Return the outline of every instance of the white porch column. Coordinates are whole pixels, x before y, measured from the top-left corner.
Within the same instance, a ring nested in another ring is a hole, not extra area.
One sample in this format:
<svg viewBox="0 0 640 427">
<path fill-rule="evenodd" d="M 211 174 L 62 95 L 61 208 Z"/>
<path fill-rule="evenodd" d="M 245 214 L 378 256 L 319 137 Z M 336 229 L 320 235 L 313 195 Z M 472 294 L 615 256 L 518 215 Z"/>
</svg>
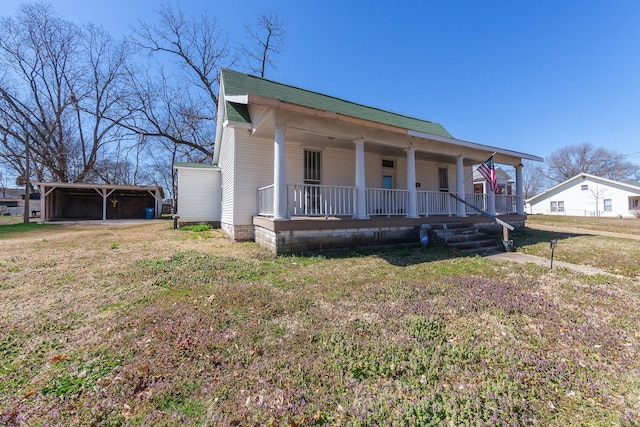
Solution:
<svg viewBox="0 0 640 427">
<path fill-rule="evenodd" d="M 364 139 L 359 139 L 354 141 L 356 147 L 355 166 L 355 181 L 356 187 L 355 210 L 355 219 L 367 219 L 368 217 L 366 209 L 366 192 L 365 169 Z"/>
<path fill-rule="evenodd" d="M 516 190 L 517 202 L 516 211 L 518 215 L 524 215 L 525 211 L 524 206 L 524 189 L 523 170 L 523 166 L 524 165 L 520 164 L 515 167 L 516 173 Z"/>
<path fill-rule="evenodd" d="M 464 157 L 460 156 L 456 158 L 456 190 L 457 194 L 460 199 L 465 200 L 464 172 L 464 167 L 463 163 Z M 460 217 L 464 217 L 467 216 L 465 206 L 462 202 L 458 201 L 458 211 L 457 215 Z"/>
<path fill-rule="evenodd" d="M 415 147 L 410 147 L 405 150 L 407 154 L 407 179 L 408 201 L 408 207 L 407 218 L 418 218 L 417 209 L 417 203 L 416 205 L 417 197 L 416 183 L 415 168 Z"/>
<path fill-rule="evenodd" d="M 283 125 L 276 123 L 274 143 L 274 219 L 287 219 L 288 217 L 287 207 L 285 155 L 285 129 Z"/>
<path fill-rule="evenodd" d="M 490 190 L 488 182 L 485 183 L 485 188 L 487 192 L 487 212 L 491 215 L 495 216 L 496 214 L 495 201 L 495 192 Z"/>
</svg>

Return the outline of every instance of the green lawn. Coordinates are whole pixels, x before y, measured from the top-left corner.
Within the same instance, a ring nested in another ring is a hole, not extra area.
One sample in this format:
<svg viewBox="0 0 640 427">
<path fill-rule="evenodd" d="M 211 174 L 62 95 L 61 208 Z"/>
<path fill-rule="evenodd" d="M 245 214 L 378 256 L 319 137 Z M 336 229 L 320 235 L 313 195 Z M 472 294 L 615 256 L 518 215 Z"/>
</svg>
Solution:
<svg viewBox="0 0 640 427">
<path fill-rule="evenodd" d="M 562 269 L 499 262 L 443 250 L 415 247 L 311 256 L 274 257 L 254 244 L 230 244 L 219 230 L 173 230 L 163 221 L 128 227 L 69 227 L 26 230 L 1 241 L 0 259 L 0 425 L 273 425 L 277 426 L 342 425 L 366 426 L 377 425 L 636 425 L 640 420 L 640 282 L 635 261 L 617 256 L 638 246 L 635 240 L 569 235 L 563 236 L 556 250 L 559 257 L 586 259 L 597 246 L 597 258 L 618 259 L 614 270 L 625 277 L 584 276 Z M 515 235 L 517 250 L 541 253 L 551 236 L 530 230 Z"/>
</svg>

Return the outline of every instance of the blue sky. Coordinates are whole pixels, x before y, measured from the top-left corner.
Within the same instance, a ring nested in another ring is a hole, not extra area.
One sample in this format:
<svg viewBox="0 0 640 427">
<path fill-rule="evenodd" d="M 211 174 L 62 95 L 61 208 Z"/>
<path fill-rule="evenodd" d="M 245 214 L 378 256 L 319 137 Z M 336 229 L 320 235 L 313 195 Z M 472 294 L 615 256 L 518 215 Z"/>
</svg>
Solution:
<svg viewBox="0 0 640 427">
<path fill-rule="evenodd" d="M 174 1 L 194 14 L 206 10 L 217 17 L 233 38 L 242 38 L 243 23 L 253 21 L 258 13 L 272 11 L 281 15 L 288 29 L 285 51 L 278 59 L 278 69 L 266 75 L 271 79 L 368 105 L 440 123 L 457 138 L 506 148 L 545 157 L 560 147 L 588 142 L 627 155 L 630 162 L 640 163 L 640 0 L 581 1 L 559 0 L 427 0 L 423 1 L 293 0 Z M 92 2 L 75 0 L 52 0 L 51 5 L 65 18 L 79 23 L 91 21 L 102 26 L 116 36 L 123 36 L 138 18 L 152 20 L 159 2 L 142 0 Z M 0 15 L 12 15 L 22 1 L 4 0 Z"/>
</svg>

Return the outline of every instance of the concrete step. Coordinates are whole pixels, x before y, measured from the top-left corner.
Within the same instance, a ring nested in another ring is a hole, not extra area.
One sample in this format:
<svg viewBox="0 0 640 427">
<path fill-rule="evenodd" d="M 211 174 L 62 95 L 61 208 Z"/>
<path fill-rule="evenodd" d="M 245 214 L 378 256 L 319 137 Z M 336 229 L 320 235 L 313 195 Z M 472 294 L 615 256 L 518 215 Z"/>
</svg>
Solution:
<svg viewBox="0 0 640 427">
<path fill-rule="evenodd" d="M 472 233 L 459 234 L 445 235 L 439 235 L 438 237 L 443 240 L 446 244 L 453 243 L 471 241 L 481 240 L 485 239 L 487 235 L 484 233 L 479 232 L 476 230 Z"/>
<path fill-rule="evenodd" d="M 447 246 L 452 248 L 461 250 L 466 249 L 474 249 L 486 247 L 498 246 L 496 240 L 492 239 L 483 239 L 481 240 L 474 240 L 455 242 L 448 243 Z"/>
<path fill-rule="evenodd" d="M 478 255 L 482 256 L 500 253 L 504 253 L 504 247 L 500 244 L 501 245 L 486 246 L 475 248 L 462 249 L 461 251 L 468 254 Z"/>
<path fill-rule="evenodd" d="M 430 239 L 437 245 L 445 246 L 468 253 L 482 255 L 494 253 L 503 252 L 504 248 L 499 239 L 488 237 L 486 233 L 480 232 L 474 225 L 466 223 L 454 223 L 431 224 L 430 229 Z"/>
</svg>

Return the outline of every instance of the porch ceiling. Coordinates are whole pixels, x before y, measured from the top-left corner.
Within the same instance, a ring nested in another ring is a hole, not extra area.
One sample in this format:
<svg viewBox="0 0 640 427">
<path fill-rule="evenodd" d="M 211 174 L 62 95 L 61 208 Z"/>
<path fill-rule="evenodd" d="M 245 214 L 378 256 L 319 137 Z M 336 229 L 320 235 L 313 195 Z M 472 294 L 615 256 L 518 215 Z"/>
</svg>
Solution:
<svg viewBox="0 0 640 427">
<path fill-rule="evenodd" d="M 494 152 L 498 152 L 494 159 L 497 164 L 516 165 L 522 163 L 522 156 L 498 148 L 460 141 L 458 145 L 455 139 L 438 137 L 437 135 L 421 134 L 417 136 L 405 133 L 400 129 L 370 127 L 365 124 L 350 123 L 334 118 L 321 117 L 289 112 L 279 114 L 274 108 L 264 110 L 255 110 L 257 115 L 252 130 L 255 137 L 274 139 L 276 116 L 286 127 L 286 140 L 310 146 L 325 147 L 333 147 L 342 149 L 355 150 L 354 140 L 362 138 L 365 142 L 365 151 L 379 154 L 385 156 L 402 157 L 406 156 L 405 149 L 411 146 L 416 148 L 416 159 L 445 164 L 455 164 L 457 156 L 464 156 L 464 166 L 469 166 L 483 162 Z"/>
<path fill-rule="evenodd" d="M 353 142 L 356 138 L 351 139 L 338 137 L 314 132 L 293 127 L 286 129 L 286 138 L 287 142 L 302 144 L 306 146 L 314 146 L 320 148 L 332 148 L 355 151 L 355 145 Z M 447 154 L 439 151 L 445 143 L 437 141 L 424 140 L 414 144 L 416 148 L 416 160 L 426 161 L 444 164 L 456 164 L 456 157 L 460 154 Z M 365 138 L 365 151 L 371 153 L 398 158 L 406 157 L 405 148 L 396 147 L 369 140 Z M 461 153 L 465 156 L 464 165 L 469 166 L 482 162 L 490 155 L 485 152 L 475 153 L 466 150 Z M 263 127 L 260 133 L 262 137 L 271 137 L 273 128 Z M 407 136 L 407 146 L 409 145 L 409 141 L 414 142 Z"/>
</svg>

